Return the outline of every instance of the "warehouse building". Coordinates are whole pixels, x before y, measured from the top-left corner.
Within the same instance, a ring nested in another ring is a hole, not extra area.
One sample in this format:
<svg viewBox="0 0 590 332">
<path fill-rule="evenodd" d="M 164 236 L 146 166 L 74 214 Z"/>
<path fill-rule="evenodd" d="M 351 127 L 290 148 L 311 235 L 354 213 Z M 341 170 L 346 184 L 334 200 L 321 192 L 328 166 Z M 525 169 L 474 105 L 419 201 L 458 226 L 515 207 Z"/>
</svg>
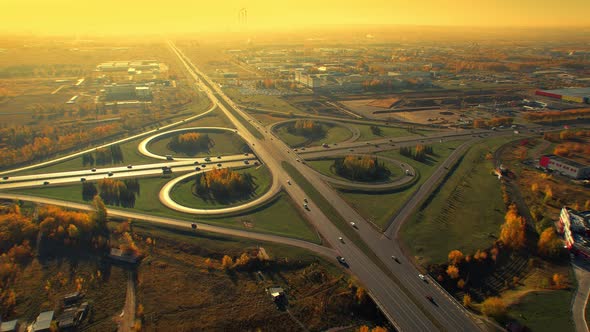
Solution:
<svg viewBox="0 0 590 332">
<path fill-rule="evenodd" d="M 568 88 L 552 90 L 538 90 L 534 93 L 537 95 L 551 98 L 558 99 L 575 103 L 581 103 L 590 104 L 590 87 L 586 87 L 582 88 Z"/>
<path fill-rule="evenodd" d="M 104 91 L 105 95 L 105 99 L 110 101 L 115 100 L 150 100 L 152 96 L 151 88 L 147 86 L 135 84 L 114 84 L 110 85 L 106 85 Z"/>
<path fill-rule="evenodd" d="M 590 178 L 590 166 L 582 164 L 578 162 L 569 159 L 554 155 L 546 155 L 541 157 L 539 161 L 539 165 L 544 168 L 552 170 L 558 172 L 563 175 L 576 179 L 583 179 Z"/>
</svg>

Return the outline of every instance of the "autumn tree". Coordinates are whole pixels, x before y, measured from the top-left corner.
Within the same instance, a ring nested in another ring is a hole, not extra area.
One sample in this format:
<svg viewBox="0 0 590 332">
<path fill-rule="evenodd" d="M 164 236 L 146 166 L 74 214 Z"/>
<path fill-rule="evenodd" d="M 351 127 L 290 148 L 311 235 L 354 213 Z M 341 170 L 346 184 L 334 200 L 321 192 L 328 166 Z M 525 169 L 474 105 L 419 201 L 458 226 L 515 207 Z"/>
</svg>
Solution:
<svg viewBox="0 0 590 332">
<path fill-rule="evenodd" d="M 546 202 L 550 201 L 553 197 L 552 189 L 551 186 L 547 185 L 546 185 L 545 189 L 545 193 L 544 202 Z"/>
<path fill-rule="evenodd" d="M 525 244 L 525 222 L 523 217 L 519 216 L 515 205 L 513 203 L 509 208 L 505 216 L 505 223 L 501 226 L 500 239 L 506 246 L 513 249 L 517 249 L 522 248 Z"/>
<path fill-rule="evenodd" d="M 470 295 L 469 294 L 465 294 L 463 297 L 463 305 L 468 308 L 470 307 L 472 303 L 472 299 Z"/>
<path fill-rule="evenodd" d="M 507 309 L 506 305 L 502 299 L 498 297 L 490 297 L 483 301 L 481 306 L 481 310 L 484 315 L 492 317 L 501 317 L 505 315 Z"/>
<path fill-rule="evenodd" d="M 287 127 L 287 131 L 293 134 L 310 138 L 319 138 L 325 136 L 325 130 L 324 126 L 319 122 L 311 120 L 296 120 L 295 123 Z"/>
<path fill-rule="evenodd" d="M 546 257 L 555 258 L 559 257 L 563 252 L 563 241 L 558 237 L 556 232 L 553 227 L 548 227 L 542 232 L 539 238 L 538 243 L 538 249 L 540 254 Z"/>
<path fill-rule="evenodd" d="M 224 255 L 222 259 L 222 265 L 223 269 L 228 270 L 232 268 L 233 264 L 233 260 L 230 256 L 226 255 Z"/>
<path fill-rule="evenodd" d="M 194 192 L 196 195 L 206 199 L 214 199 L 224 201 L 241 198 L 250 195 L 254 189 L 254 178 L 248 173 L 239 173 L 226 168 L 221 169 L 217 169 L 204 173 L 196 174 Z"/>
<path fill-rule="evenodd" d="M 457 283 L 457 287 L 460 289 L 463 289 L 464 288 L 466 283 L 464 279 L 460 279 Z"/>
<path fill-rule="evenodd" d="M 463 260 L 464 256 L 462 252 L 458 250 L 453 250 L 449 252 L 448 257 L 449 263 L 453 265 L 457 265 Z"/>
<path fill-rule="evenodd" d="M 99 227 L 104 228 L 106 227 L 107 215 L 107 210 L 105 205 L 101 197 L 97 195 L 93 198 L 92 204 L 94 212 L 92 215 L 93 220 L 94 220 Z"/>
<path fill-rule="evenodd" d="M 348 179 L 359 181 L 372 181 L 387 178 L 391 173 L 387 167 L 382 163 L 380 163 L 376 157 L 364 156 L 357 156 L 349 155 L 343 158 L 339 158 L 335 159 L 333 164 L 331 167 L 337 174 Z"/>
<path fill-rule="evenodd" d="M 562 274 L 559 273 L 555 273 L 552 277 L 552 282 L 555 287 L 555 288 L 560 289 L 565 288 L 567 283 L 567 277 Z"/>
<path fill-rule="evenodd" d="M 457 279 L 459 276 L 459 268 L 453 265 L 449 265 L 446 270 L 447 275 L 452 279 Z"/>
<path fill-rule="evenodd" d="M 213 146 L 213 142 L 207 134 L 202 134 L 194 132 L 188 132 L 190 133 L 181 134 L 174 136 L 171 140 L 168 145 L 173 151 L 184 152 L 189 154 L 193 154 L 200 151 L 207 151 Z"/>
</svg>

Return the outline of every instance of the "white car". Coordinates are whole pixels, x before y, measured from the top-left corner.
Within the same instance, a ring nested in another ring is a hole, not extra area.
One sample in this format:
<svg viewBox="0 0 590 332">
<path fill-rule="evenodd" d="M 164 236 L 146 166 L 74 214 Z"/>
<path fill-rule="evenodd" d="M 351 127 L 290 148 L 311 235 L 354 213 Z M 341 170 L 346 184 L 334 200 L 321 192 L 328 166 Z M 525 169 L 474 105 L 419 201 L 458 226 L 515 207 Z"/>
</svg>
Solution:
<svg viewBox="0 0 590 332">
<path fill-rule="evenodd" d="M 340 242 L 344 243 L 344 241 L 343 237 L 340 237 L 338 238 Z"/>
<path fill-rule="evenodd" d="M 287 182 L 290 186 L 291 184 L 291 182 L 289 178 L 287 181 Z"/>
<path fill-rule="evenodd" d="M 350 225 L 355 228 L 356 228 L 356 223 L 354 222 L 350 222 Z"/>
<path fill-rule="evenodd" d="M 418 276 L 421 280 L 426 281 L 427 281 L 426 276 L 422 274 L 419 274 Z"/>
</svg>

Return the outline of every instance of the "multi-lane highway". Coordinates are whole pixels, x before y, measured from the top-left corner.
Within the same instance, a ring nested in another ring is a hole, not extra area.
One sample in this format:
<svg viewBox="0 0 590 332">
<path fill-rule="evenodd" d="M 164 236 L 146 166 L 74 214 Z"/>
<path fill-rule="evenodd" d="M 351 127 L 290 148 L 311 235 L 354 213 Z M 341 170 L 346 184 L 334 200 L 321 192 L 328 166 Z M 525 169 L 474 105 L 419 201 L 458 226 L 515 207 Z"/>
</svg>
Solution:
<svg viewBox="0 0 590 332">
<path fill-rule="evenodd" d="M 146 155 L 161 160 L 153 164 L 103 168 L 44 174 L 5 177 L 0 180 L 0 189 L 5 189 L 34 186 L 46 186 L 112 177 L 135 177 L 162 174 L 162 167 L 170 167 L 173 172 L 191 172 L 172 181 L 163 187 L 159 197 L 168 207 L 189 213 L 200 214 L 216 213 L 211 211 L 182 207 L 170 200 L 169 193 L 174 184 L 196 172 L 219 167 L 243 167 L 247 165 L 244 161 L 257 159 L 268 167 L 272 174 L 272 185 L 270 190 L 257 200 L 221 213 L 232 212 L 259 204 L 282 189 L 296 202 L 300 202 L 302 212 L 332 248 L 287 238 L 207 225 L 199 226 L 202 230 L 283 243 L 306 248 L 333 259 L 338 254 L 344 256 L 349 264 L 351 272 L 359 278 L 385 314 L 399 331 L 471 331 L 480 329 L 481 325 L 466 310 L 450 297 L 431 280 L 424 281 L 418 278 L 419 271 L 404 255 L 396 238 L 400 226 L 410 216 L 414 209 L 435 187 L 446 171 L 465 151 L 474 142 L 486 136 L 515 135 L 510 131 L 444 132 L 428 136 L 392 139 L 387 138 L 357 143 L 358 133 L 353 133 L 354 138 L 337 144 L 328 141 L 328 146 L 294 150 L 275 137 L 271 126 L 258 132 L 258 136 L 248 130 L 245 122 L 256 122 L 249 114 L 243 111 L 230 99 L 173 44 L 169 43 L 171 49 L 197 84 L 197 88 L 211 98 L 212 106 L 208 111 L 167 126 L 105 145 L 115 144 L 154 133 L 139 145 L 139 150 Z M 322 176 L 300 161 L 309 159 L 353 153 L 358 154 L 372 153 L 420 143 L 433 143 L 455 139 L 465 140 L 419 189 L 395 216 L 384 234 L 379 232 L 343 200 L 334 190 L 322 180 Z M 249 155 L 224 156 L 220 159 L 191 158 L 172 160 L 149 152 L 147 148 L 150 141 L 160 135 L 170 133 L 162 130 L 208 114 L 217 108 L 222 111 L 234 125 L 236 129 L 216 128 L 234 131 L 247 141 L 254 153 Z M 337 228 L 313 201 L 308 201 L 308 207 L 304 209 L 303 203 L 307 196 L 299 184 L 292 180 L 281 164 L 286 162 L 296 168 L 345 219 L 356 224 L 355 231 L 382 262 L 386 269 L 379 268 L 374 262 Z M 111 215 L 183 227 L 187 227 L 187 222 L 112 209 L 108 209 Z M 41 203 L 61 205 L 74 208 L 89 209 L 86 205 L 13 194 L 0 194 L 1 198 L 34 200 Z M 64 160 L 95 150 L 91 149 L 51 161 L 1 173 L 7 174 Z M 433 296 L 435 304 L 431 303 L 425 296 Z M 399 261 L 393 260 L 391 256 L 397 256 Z"/>
<path fill-rule="evenodd" d="M 433 331 L 438 330 L 461 331 L 471 331 L 479 329 L 465 312 L 453 302 L 442 296 L 437 297 L 438 307 L 429 302 L 421 295 L 432 293 L 431 285 L 417 278 L 418 272 L 407 260 L 403 266 L 404 272 L 399 272 L 400 268 L 389 264 L 390 270 L 402 284 L 397 284 L 334 226 L 328 218 L 322 213 L 320 208 L 310 201 L 309 208 L 305 213 L 310 221 L 328 242 L 349 261 L 351 270 L 365 285 L 384 313 L 400 331 Z M 336 194 L 326 185 L 321 180 L 317 180 L 315 172 L 310 171 L 307 167 L 296 161 L 296 157 L 285 144 L 276 139 L 270 140 L 272 133 L 265 131 L 262 136 L 269 139 L 260 140 L 250 133 L 243 124 L 233 113 L 236 113 L 245 120 L 254 121 L 249 115 L 241 110 L 205 75 L 196 68 L 180 50 L 170 43 L 171 48 L 184 65 L 189 73 L 200 85 L 207 94 L 220 108 L 250 143 L 257 156 L 272 169 L 273 181 L 279 181 L 285 185 L 285 191 L 296 201 L 302 202 L 306 195 L 302 188 L 296 183 L 287 184 L 288 175 L 281 166 L 281 162 L 287 162 L 293 165 L 316 186 L 325 187 L 319 191 L 345 216 L 353 213 L 363 229 L 367 243 L 374 242 L 380 243 L 381 235 L 376 232 L 370 233 L 368 223 L 344 202 L 335 202 Z M 396 247 L 393 242 L 387 253 L 379 251 L 382 260 L 386 263 Z M 347 208 L 351 211 L 342 211 Z"/>
</svg>

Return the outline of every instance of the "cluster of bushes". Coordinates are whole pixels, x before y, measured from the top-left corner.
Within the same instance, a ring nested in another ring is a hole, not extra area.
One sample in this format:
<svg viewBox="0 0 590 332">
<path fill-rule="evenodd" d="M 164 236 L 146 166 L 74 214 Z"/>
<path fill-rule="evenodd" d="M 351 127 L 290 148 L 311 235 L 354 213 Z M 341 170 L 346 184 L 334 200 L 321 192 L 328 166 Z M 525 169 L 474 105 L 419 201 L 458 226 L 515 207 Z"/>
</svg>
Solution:
<svg viewBox="0 0 590 332">
<path fill-rule="evenodd" d="M 361 156 L 356 156 L 351 155 L 341 158 L 335 159 L 333 165 L 331 166 L 335 173 L 350 180 L 361 181 L 371 181 L 385 179 L 391 174 L 390 170 L 382 163 L 379 163 L 377 157 Z"/>
<path fill-rule="evenodd" d="M 193 153 L 200 151 L 208 151 L 213 145 L 212 141 L 207 134 L 201 134 L 193 132 L 174 136 L 169 143 L 169 148 L 174 151 L 178 152 Z"/>
<path fill-rule="evenodd" d="M 315 138 L 324 136 L 324 127 L 321 123 L 311 120 L 298 120 L 293 124 L 288 126 L 287 129 L 291 134 L 308 137 L 313 137 Z"/>
<path fill-rule="evenodd" d="M 214 199 L 220 201 L 226 201 L 240 198 L 251 195 L 255 188 L 253 177 L 248 173 L 242 174 L 226 168 L 222 169 L 216 169 L 209 172 L 197 174 L 195 181 L 194 194 L 202 198 Z"/>
<path fill-rule="evenodd" d="M 126 207 L 134 207 L 136 199 L 136 195 L 139 195 L 140 190 L 140 186 L 137 179 L 132 179 L 118 180 L 105 178 L 98 180 L 97 185 L 91 182 L 82 182 L 82 196 L 84 200 L 91 200 L 98 194 L 105 203 L 109 205 L 114 205 Z"/>
<path fill-rule="evenodd" d="M 418 161 L 422 162 L 426 160 L 427 156 L 428 155 L 432 155 L 434 154 L 434 150 L 432 146 L 427 145 L 417 144 L 413 151 L 411 147 L 400 147 L 400 154 L 407 157 L 412 158 L 417 161 Z"/>
<path fill-rule="evenodd" d="M 536 112 L 527 112 L 525 115 L 525 119 L 536 122 L 549 122 L 565 120 L 572 120 L 580 118 L 586 118 L 590 117 L 590 109 L 581 109 L 577 110 L 558 111 Z"/>
<path fill-rule="evenodd" d="M 98 165 L 105 165 L 113 163 L 120 163 L 124 162 L 124 158 L 122 150 L 119 145 L 112 145 L 109 147 L 98 149 L 92 153 L 85 154 L 82 156 L 82 160 L 83 166 L 91 165 L 89 166 Z"/>
</svg>

